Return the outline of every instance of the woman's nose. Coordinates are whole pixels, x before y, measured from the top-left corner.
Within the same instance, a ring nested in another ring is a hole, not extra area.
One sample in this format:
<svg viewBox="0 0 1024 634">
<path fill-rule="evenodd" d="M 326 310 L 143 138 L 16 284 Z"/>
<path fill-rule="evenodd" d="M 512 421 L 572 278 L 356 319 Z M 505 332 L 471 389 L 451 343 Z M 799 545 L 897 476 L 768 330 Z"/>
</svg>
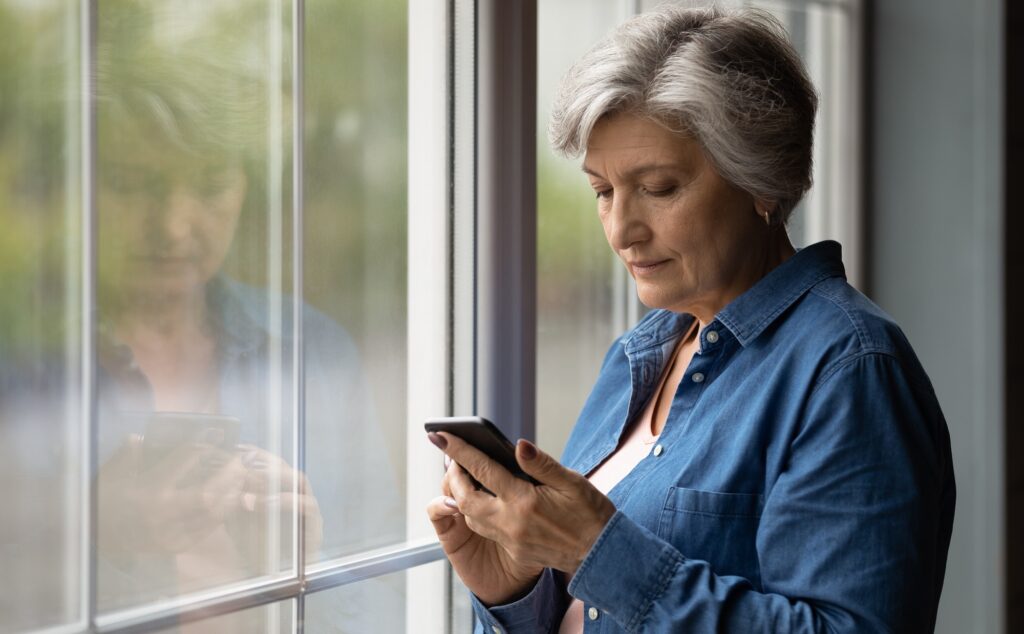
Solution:
<svg viewBox="0 0 1024 634">
<path fill-rule="evenodd" d="M 642 242 L 650 238 L 649 228 L 644 221 L 642 211 L 635 200 L 627 194 L 621 194 L 613 197 L 609 212 L 604 218 L 605 232 L 610 245 L 616 251 L 624 250 L 639 242 Z"/>
<path fill-rule="evenodd" d="M 196 213 L 196 207 L 198 203 L 194 197 L 181 188 L 175 188 L 168 195 L 163 209 L 157 211 L 158 218 L 157 223 L 160 232 L 163 238 L 169 241 L 181 240 L 189 236 L 192 230 L 192 226 Z"/>
</svg>

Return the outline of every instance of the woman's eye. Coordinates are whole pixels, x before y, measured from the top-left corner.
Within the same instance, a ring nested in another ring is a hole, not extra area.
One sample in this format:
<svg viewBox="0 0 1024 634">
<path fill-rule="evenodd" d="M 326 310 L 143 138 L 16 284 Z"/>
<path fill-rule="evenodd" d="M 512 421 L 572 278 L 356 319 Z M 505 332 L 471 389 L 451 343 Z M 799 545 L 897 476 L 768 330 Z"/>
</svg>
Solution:
<svg viewBox="0 0 1024 634">
<path fill-rule="evenodd" d="M 610 198 L 612 190 L 595 190 L 596 198 L 600 200 L 601 199 Z"/>
<path fill-rule="evenodd" d="M 647 187 L 643 188 L 644 192 L 652 196 L 659 197 L 663 197 L 671 195 L 676 191 L 676 187 L 674 186 L 660 187 Z"/>
</svg>

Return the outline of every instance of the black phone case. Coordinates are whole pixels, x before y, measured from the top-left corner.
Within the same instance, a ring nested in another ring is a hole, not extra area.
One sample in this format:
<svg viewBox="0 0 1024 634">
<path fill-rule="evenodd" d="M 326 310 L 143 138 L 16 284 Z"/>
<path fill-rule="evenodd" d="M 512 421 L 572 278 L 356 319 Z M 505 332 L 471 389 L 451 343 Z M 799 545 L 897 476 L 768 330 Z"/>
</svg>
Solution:
<svg viewBox="0 0 1024 634">
<path fill-rule="evenodd" d="M 536 485 L 542 484 L 522 471 L 515 458 L 515 445 L 490 421 L 481 417 L 449 417 L 429 419 L 423 424 L 427 432 L 443 431 L 457 436 L 481 451 L 501 465 L 516 477 Z M 476 483 L 482 489 L 486 491 L 484 487 Z"/>
</svg>

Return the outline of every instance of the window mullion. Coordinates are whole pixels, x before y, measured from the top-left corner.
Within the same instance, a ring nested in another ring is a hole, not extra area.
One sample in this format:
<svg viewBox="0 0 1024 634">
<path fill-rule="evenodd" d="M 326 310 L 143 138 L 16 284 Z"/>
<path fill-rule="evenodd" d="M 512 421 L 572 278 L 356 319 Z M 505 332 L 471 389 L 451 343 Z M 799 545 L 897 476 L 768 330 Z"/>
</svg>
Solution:
<svg viewBox="0 0 1024 634">
<path fill-rule="evenodd" d="M 292 442 L 295 468 L 300 474 L 306 473 L 306 435 L 303 311 L 304 299 L 304 213 L 304 115 L 305 103 L 304 86 L 305 0 L 293 0 L 292 7 L 292 136 L 293 172 L 292 176 L 293 212 L 292 244 L 293 266 L 293 375 L 295 394 L 293 400 L 294 437 Z M 297 575 L 305 588 L 306 559 L 305 554 L 305 517 L 296 507 L 294 514 L 293 560 L 296 564 Z M 295 620 L 297 632 L 301 634 L 303 630 L 305 602 L 301 594 L 295 605 Z M 298 500 L 298 479 L 292 483 L 293 493 Z"/>
<path fill-rule="evenodd" d="M 98 0 L 82 0 L 80 7 L 81 133 L 81 181 L 82 207 L 81 292 L 82 304 L 81 327 L 82 346 L 81 365 L 81 436 L 83 452 L 81 464 L 82 553 L 83 579 L 82 597 L 84 624 L 95 624 L 98 599 L 98 477 L 98 458 L 99 440 L 96 372 L 98 368 L 96 319 L 97 315 L 97 245 L 96 146 L 96 117 L 95 106 Z"/>
<path fill-rule="evenodd" d="M 408 84 L 407 331 L 406 518 L 406 532 L 408 540 L 437 540 L 423 509 L 437 493 L 444 466 L 439 452 L 424 439 L 423 420 L 447 412 L 451 373 L 450 334 L 450 233 L 449 216 L 451 188 L 450 147 L 449 0 L 417 0 L 408 2 Z M 406 573 L 406 620 L 408 632 L 439 634 L 445 631 L 447 596 L 444 569 L 417 566 Z"/>
</svg>

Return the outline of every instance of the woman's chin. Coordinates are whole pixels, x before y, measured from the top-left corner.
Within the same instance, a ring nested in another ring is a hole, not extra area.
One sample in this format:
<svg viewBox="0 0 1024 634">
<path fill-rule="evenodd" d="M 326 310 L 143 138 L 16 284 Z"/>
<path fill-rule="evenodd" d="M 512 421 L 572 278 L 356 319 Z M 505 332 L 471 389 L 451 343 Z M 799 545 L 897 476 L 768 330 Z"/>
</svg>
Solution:
<svg viewBox="0 0 1024 634">
<path fill-rule="evenodd" d="M 130 297 L 137 301 L 149 301 L 163 303 L 179 300 L 183 301 L 194 296 L 205 288 L 205 281 L 195 275 L 176 275 L 172 276 L 149 276 L 134 280 L 122 287 L 122 296 Z"/>
<path fill-rule="evenodd" d="M 638 298 L 643 305 L 650 309 L 665 309 L 681 312 L 675 309 L 682 303 L 679 297 L 673 294 L 665 292 L 665 289 L 651 288 L 643 284 L 638 284 L 637 289 L 637 294 Z"/>
</svg>

